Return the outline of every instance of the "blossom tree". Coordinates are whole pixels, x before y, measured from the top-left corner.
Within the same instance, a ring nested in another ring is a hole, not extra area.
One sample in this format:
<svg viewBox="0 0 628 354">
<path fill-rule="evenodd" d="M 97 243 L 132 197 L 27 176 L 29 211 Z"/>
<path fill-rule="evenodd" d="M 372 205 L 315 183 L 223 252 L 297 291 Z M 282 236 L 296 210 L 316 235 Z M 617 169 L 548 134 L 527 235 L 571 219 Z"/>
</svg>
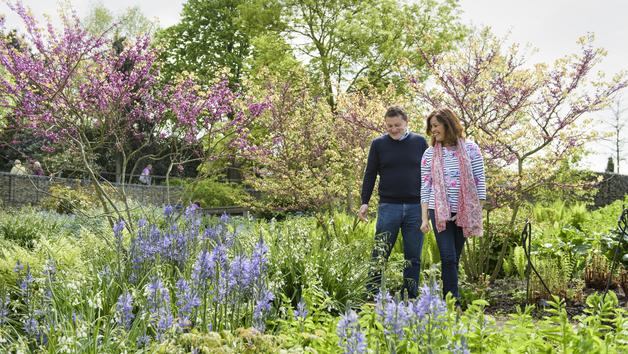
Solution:
<svg viewBox="0 0 628 354">
<path fill-rule="evenodd" d="M 0 78 L 0 106 L 13 114 L 11 129 L 29 130 L 45 140 L 42 150 L 49 152 L 62 149 L 73 151 L 80 159 L 79 165 L 92 181 L 105 212 L 115 214 L 116 218 L 125 216 L 104 188 L 105 182 L 95 161 L 97 153 L 104 151 L 121 159 L 121 176 L 138 166 L 128 166 L 130 161 L 140 162 L 146 147 L 156 140 L 163 140 L 167 149 L 164 153 L 149 157 L 153 159 L 168 157 L 172 166 L 191 159 L 212 160 L 227 152 L 233 141 L 239 138 L 239 147 L 246 147 L 241 138 L 245 127 L 256 115 L 249 110 L 237 108 L 239 96 L 228 88 L 224 82 L 218 82 L 208 90 L 204 89 L 191 78 L 185 76 L 165 85 L 158 84 L 160 69 L 156 62 L 157 52 L 151 47 L 149 37 L 139 37 L 123 46 L 113 42 L 106 34 L 94 35 L 85 30 L 76 16 L 64 16 L 61 30 L 55 29 L 50 23 L 42 28 L 21 2 L 11 2 L 9 7 L 20 16 L 26 27 L 26 38 L 32 51 L 21 51 L 5 42 L 0 43 L 0 64 L 5 74 Z M 126 201 L 123 177 L 117 190 L 122 200 Z M 194 157 L 187 156 L 181 151 L 194 151 Z"/>
<path fill-rule="evenodd" d="M 246 175 L 246 181 L 264 196 L 261 201 L 263 208 L 279 211 L 312 210 L 328 210 L 340 208 L 352 213 L 356 210 L 363 175 L 371 140 L 384 131 L 384 114 L 388 105 L 393 103 L 402 104 L 393 87 L 381 93 L 375 91 L 338 94 L 336 112 L 332 112 L 323 96 L 315 93 L 303 73 L 295 73 L 286 78 L 267 80 L 264 85 L 252 87 L 251 94 L 267 101 L 268 109 L 256 121 L 251 140 L 257 148 L 256 153 L 248 154 L 247 158 L 256 167 Z"/>
<path fill-rule="evenodd" d="M 509 231 L 513 229 L 520 207 L 535 191 L 551 185 L 561 171 L 562 162 L 580 154 L 588 144 L 595 141 L 595 133 L 591 130 L 588 114 L 605 108 L 614 95 L 628 84 L 624 76 L 620 75 L 606 82 L 602 76 L 593 79 L 593 68 L 604 55 L 604 50 L 593 47 L 593 35 L 579 39 L 580 52 L 557 60 L 552 67 L 542 64 L 526 67 L 525 56 L 516 45 L 505 49 L 502 42 L 485 30 L 474 35 L 457 51 L 441 55 L 424 57 L 433 77 L 432 84 L 416 84 L 416 92 L 421 103 L 429 107 L 448 106 L 458 114 L 468 135 L 477 142 L 483 151 L 487 169 L 490 197 L 488 208 L 507 206 L 511 209 Z M 497 275 L 507 246 L 504 242 L 493 277 Z"/>
</svg>

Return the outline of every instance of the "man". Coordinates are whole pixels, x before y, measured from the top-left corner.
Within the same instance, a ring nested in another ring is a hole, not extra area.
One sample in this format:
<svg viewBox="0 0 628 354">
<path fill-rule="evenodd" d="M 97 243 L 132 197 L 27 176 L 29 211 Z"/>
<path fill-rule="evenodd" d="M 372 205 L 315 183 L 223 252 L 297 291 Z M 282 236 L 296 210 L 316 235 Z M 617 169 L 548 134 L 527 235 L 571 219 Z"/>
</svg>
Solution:
<svg viewBox="0 0 628 354">
<path fill-rule="evenodd" d="M 421 230 L 420 181 L 420 164 L 422 156 L 428 146 L 424 137 L 408 131 L 408 117 L 401 107 L 392 106 L 385 113 L 386 134 L 373 140 L 370 147 L 361 193 L 362 204 L 358 213 L 359 218 L 366 221 L 368 206 L 377 175 L 379 175 L 379 201 L 375 240 L 376 244 L 372 254 L 372 261 L 375 265 L 383 256 L 383 262 L 387 261 L 400 230 L 402 234 L 406 264 L 404 271 L 404 291 L 410 299 L 418 296 L 418 286 L 421 254 L 423 242 L 423 234 Z M 381 281 L 381 267 L 373 265 L 367 289 L 372 296 L 378 291 Z"/>
</svg>

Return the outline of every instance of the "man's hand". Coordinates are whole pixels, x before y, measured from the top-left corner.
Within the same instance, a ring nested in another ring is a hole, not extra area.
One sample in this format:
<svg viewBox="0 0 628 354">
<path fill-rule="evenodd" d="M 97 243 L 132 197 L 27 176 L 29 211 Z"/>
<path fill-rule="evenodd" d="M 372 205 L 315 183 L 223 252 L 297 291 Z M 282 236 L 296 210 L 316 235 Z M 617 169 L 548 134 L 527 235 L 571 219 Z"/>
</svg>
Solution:
<svg viewBox="0 0 628 354">
<path fill-rule="evenodd" d="M 423 218 L 420 228 L 423 233 L 426 233 L 430 231 L 430 225 L 428 220 L 424 219 Z"/>
<path fill-rule="evenodd" d="M 368 208 L 368 204 L 362 204 L 359 209 L 358 214 L 359 219 L 363 221 L 368 222 L 367 214 Z"/>
</svg>

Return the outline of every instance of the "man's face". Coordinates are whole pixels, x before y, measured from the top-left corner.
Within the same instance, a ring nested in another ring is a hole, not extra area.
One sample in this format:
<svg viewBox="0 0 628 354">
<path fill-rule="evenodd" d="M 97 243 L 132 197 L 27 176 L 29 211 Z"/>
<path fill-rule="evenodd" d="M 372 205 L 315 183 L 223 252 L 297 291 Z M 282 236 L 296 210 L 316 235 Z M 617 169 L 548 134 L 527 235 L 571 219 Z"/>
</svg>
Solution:
<svg viewBox="0 0 628 354">
<path fill-rule="evenodd" d="M 396 116 L 392 117 L 385 117 L 386 126 L 386 130 L 390 137 L 396 140 L 400 139 L 406 131 L 407 127 L 407 121 L 403 120 L 400 116 Z"/>
</svg>

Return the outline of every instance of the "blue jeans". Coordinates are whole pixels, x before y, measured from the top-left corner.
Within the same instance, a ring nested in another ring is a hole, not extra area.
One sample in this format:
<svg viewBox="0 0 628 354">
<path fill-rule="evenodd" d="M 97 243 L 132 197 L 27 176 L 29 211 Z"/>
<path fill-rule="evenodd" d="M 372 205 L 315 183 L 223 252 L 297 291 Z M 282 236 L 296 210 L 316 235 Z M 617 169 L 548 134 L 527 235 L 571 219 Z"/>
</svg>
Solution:
<svg viewBox="0 0 628 354">
<path fill-rule="evenodd" d="M 441 232 L 437 232 L 436 227 L 435 214 L 433 209 L 429 209 L 429 214 L 432 224 L 441 259 L 441 272 L 443 287 L 443 296 L 450 292 L 456 299 L 459 299 L 458 278 L 459 264 L 465 241 L 462 228 L 456 225 L 454 221 L 447 221 L 446 225 L 446 229 Z M 456 214 L 454 212 L 452 216 Z"/>
<path fill-rule="evenodd" d="M 381 284 L 381 267 L 376 264 L 382 259 L 387 261 L 393 248 L 400 230 L 402 234 L 403 240 L 404 257 L 406 261 L 406 265 L 403 272 L 404 280 L 404 288 L 409 298 L 416 298 L 418 294 L 418 287 L 420 267 L 420 259 L 423 242 L 423 234 L 420 229 L 421 221 L 421 209 L 420 204 L 404 204 L 380 203 L 378 210 L 378 216 L 376 225 L 375 246 L 372 253 L 372 260 L 373 266 L 371 269 L 369 282 L 366 289 L 372 294 L 376 293 Z"/>
</svg>

